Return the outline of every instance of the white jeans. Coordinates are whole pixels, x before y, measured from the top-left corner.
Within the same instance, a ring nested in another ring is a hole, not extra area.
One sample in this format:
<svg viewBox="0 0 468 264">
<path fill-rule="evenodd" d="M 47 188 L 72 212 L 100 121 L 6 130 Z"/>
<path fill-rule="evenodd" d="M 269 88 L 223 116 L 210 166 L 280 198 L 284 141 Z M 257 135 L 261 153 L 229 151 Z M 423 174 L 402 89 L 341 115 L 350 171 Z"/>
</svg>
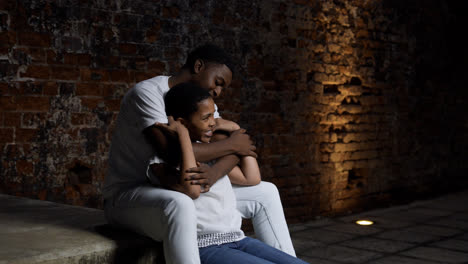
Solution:
<svg viewBox="0 0 468 264">
<path fill-rule="evenodd" d="M 192 199 L 182 193 L 147 185 L 136 187 L 120 193 L 111 201 L 106 201 L 105 207 L 106 217 L 110 223 L 125 227 L 163 243 L 166 264 L 199 264 L 200 260 L 197 243 L 195 206 Z M 274 184 L 262 181 L 259 185 L 245 187 L 233 186 L 237 199 L 237 207 L 244 218 L 251 218 L 257 238 L 262 241 L 291 255 L 296 256 L 284 215 L 278 191 Z"/>
</svg>

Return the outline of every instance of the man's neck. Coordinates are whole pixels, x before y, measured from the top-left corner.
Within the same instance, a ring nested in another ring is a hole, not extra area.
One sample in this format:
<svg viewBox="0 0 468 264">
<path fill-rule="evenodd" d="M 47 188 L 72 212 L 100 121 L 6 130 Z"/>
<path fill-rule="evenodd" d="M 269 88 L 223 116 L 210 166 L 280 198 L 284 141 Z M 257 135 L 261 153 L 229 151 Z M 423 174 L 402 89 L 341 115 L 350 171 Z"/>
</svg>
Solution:
<svg viewBox="0 0 468 264">
<path fill-rule="evenodd" d="M 169 88 L 171 88 L 178 84 L 190 81 L 192 79 L 192 75 L 189 70 L 185 69 L 181 69 L 178 73 L 170 77 L 168 81 Z"/>
</svg>

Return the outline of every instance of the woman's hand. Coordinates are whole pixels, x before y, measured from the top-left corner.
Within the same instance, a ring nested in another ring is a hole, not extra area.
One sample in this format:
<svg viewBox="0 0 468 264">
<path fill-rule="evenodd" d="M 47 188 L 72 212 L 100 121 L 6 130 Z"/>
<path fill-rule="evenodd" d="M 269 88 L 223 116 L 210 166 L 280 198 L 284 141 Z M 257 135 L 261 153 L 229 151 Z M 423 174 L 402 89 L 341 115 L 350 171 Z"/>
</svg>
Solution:
<svg viewBox="0 0 468 264">
<path fill-rule="evenodd" d="M 178 120 L 173 120 L 175 119 L 171 116 L 168 116 L 168 124 L 158 123 L 154 124 L 158 127 L 162 129 L 166 132 L 171 135 L 180 135 L 183 133 L 188 133 L 188 131 L 186 127 Z"/>
<path fill-rule="evenodd" d="M 216 118 L 215 120 L 216 124 L 214 130 L 215 131 L 219 130 L 223 131 L 232 132 L 240 129 L 240 126 L 236 123 L 232 121 L 220 118 Z"/>
</svg>

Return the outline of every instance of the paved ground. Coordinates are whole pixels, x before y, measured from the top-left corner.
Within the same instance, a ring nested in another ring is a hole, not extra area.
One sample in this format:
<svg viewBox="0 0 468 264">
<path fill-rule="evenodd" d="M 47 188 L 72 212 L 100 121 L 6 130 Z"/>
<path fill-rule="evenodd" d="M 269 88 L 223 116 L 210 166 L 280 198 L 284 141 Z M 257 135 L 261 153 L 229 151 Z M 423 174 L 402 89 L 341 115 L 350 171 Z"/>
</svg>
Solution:
<svg viewBox="0 0 468 264">
<path fill-rule="evenodd" d="M 432 200 L 416 202 L 409 205 L 380 210 L 376 210 L 340 218 L 324 219 L 292 226 L 291 231 L 297 254 L 301 258 L 311 263 L 335 264 L 340 263 L 402 264 L 463 263 L 468 263 L 468 190 Z M 371 226 L 361 226 L 354 224 L 355 220 L 365 218 L 376 222 Z"/>
<path fill-rule="evenodd" d="M 298 256 L 311 263 L 370 263 L 374 264 L 439 263 L 468 263 L 468 191 L 462 192 L 427 201 L 416 202 L 409 205 L 374 211 L 338 218 L 327 218 L 291 226 L 291 232 Z M 113 230 L 106 226 L 102 211 L 98 210 L 14 197 L 0 194 L 0 264 L 41 263 L 47 264 L 62 263 L 98 264 L 107 263 L 153 263 L 161 254 L 161 245 L 131 233 Z M 354 221 L 361 218 L 366 218 L 375 221 L 374 226 L 357 226 Z"/>
</svg>

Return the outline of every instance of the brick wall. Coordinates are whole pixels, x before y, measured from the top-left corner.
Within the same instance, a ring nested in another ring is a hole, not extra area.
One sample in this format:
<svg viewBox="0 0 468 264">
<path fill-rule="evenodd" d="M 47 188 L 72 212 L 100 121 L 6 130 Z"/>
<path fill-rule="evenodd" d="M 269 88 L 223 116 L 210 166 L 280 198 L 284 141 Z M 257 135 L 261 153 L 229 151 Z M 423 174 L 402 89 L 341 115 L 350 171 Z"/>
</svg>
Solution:
<svg viewBox="0 0 468 264">
<path fill-rule="evenodd" d="M 244 1 L 94 1 L 90 0 L 14 1 L 0 0 L 0 192 L 93 207 L 101 207 L 101 193 L 112 129 L 122 96 L 134 83 L 158 74 L 169 74 L 177 71 L 189 50 L 205 41 L 212 41 L 226 48 L 238 63 L 234 82 L 218 102 L 223 116 L 237 121 L 255 136 L 264 180 L 275 182 L 280 189 L 289 221 L 305 220 L 317 215 L 342 213 L 443 192 L 466 186 L 468 143 L 468 109 L 464 104 L 468 97 L 463 81 L 467 53 L 458 37 L 466 29 L 462 24 L 461 6 L 436 0 L 380 1 L 268 1 L 264 0 Z"/>
</svg>

